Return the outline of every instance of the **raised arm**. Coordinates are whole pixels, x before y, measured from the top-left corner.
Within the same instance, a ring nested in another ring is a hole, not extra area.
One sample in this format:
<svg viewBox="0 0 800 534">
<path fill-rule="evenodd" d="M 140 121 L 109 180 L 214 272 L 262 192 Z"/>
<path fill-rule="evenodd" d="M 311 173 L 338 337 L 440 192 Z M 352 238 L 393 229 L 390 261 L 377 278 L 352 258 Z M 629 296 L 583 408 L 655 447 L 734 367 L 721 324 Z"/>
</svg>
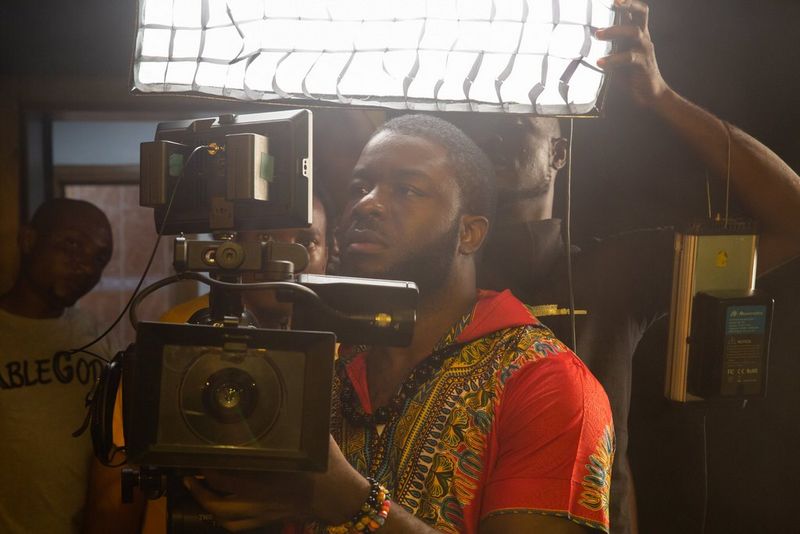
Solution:
<svg viewBox="0 0 800 534">
<path fill-rule="evenodd" d="M 622 23 L 596 32 L 599 39 L 615 41 L 620 45 L 620 51 L 598 61 L 598 65 L 612 73 L 630 93 L 635 103 L 654 112 L 680 136 L 701 159 L 714 175 L 725 181 L 729 167 L 732 191 L 738 200 L 761 225 L 758 269 L 761 274 L 795 257 L 800 255 L 800 177 L 771 150 L 745 132 L 729 124 L 682 97 L 669 87 L 660 74 L 648 28 L 648 6 L 639 0 L 616 0 L 615 4 L 621 12 Z"/>
</svg>

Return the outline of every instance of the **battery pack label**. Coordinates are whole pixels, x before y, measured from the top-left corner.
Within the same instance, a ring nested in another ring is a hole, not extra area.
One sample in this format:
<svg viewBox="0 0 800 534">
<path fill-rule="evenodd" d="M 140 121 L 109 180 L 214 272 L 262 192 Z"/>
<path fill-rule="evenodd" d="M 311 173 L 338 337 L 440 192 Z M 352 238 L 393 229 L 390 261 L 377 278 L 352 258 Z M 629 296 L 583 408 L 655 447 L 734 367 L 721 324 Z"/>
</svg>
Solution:
<svg viewBox="0 0 800 534">
<path fill-rule="evenodd" d="M 726 335 L 730 335 L 760 333 L 764 333 L 766 325 L 766 318 L 767 310 L 766 306 L 760 305 L 741 305 L 728 307 L 726 321 Z"/>
<path fill-rule="evenodd" d="M 725 331 L 725 346 L 723 360 L 723 372 L 722 395 L 750 394 L 758 394 L 761 388 L 763 373 L 763 359 L 765 347 L 765 333 L 767 322 L 767 307 L 762 305 L 740 305 L 728 307 L 726 312 Z"/>
</svg>

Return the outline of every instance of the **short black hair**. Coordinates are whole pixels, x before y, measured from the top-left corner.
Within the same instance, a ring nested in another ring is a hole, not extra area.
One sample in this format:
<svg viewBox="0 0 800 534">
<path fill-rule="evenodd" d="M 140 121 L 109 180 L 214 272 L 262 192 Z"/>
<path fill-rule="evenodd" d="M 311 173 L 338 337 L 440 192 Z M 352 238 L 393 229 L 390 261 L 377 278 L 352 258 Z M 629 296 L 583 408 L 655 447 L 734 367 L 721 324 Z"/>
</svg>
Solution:
<svg viewBox="0 0 800 534">
<path fill-rule="evenodd" d="M 101 209 L 88 201 L 77 199 L 59 197 L 49 199 L 44 202 L 37 208 L 30 221 L 29 226 L 38 232 L 46 232 L 59 225 L 64 218 L 81 217 L 93 218 L 92 220 L 107 227 L 110 232 L 111 228 L 107 217 Z"/>
<path fill-rule="evenodd" d="M 442 146 L 447 152 L 449 161 L 453 168 L 462 203 L 462 212 L 484 216 L 491 221 L 494 216 L 496 201 L 495 173 L 492 164 L 486 155 L 465 133 L 449 122 L 431 115 L 417 114 L 409 114 L 396 117 L 379 127 L 375 134 L 385 131 L 422 138 Z"/>
</svg>

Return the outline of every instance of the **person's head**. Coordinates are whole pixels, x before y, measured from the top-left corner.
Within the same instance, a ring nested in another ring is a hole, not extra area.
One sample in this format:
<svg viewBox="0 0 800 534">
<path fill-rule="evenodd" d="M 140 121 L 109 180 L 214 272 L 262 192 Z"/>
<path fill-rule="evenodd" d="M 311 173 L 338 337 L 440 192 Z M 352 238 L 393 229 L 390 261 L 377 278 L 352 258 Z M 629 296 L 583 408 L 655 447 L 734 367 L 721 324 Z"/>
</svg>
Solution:
<svg viewBox="0 0 800 534">
<path fill-rule="evenodd" d="M 553 189 L 557 173 L 566 164 L 569 146 L 567 140 L 562 137 L 558 120 L 554 118 L 500 114 L 462 113 L 453 115 L 452 120 L 482 148 L 492 162 L 497 178 L 497 186 L 501 205 L 508 201 L 517 201 L 523 198 L 527 201 L 543 203 L 542 213 L 552 212 Z"/>
<path fill-rule="evenodd" d="M 313 202 L 312 225 L 307 228 L 293 228 L 287 229 L 241 232 L 239 237 L 242 242 L 252 242 L 273 241 L 281 243 L 292 243 L 304 245 L 309 255 L 309 262 L 303 272 L 311 274 L 325 274 L 330 251 L 334 245 L 333 229 L 328 225 L 330 207 L 324 196 L 315 192 Z M 255 314 L 262 327 L 271 327 L 284 324 L 291 314 L 291 304 L 278 301 L 273 290 L 244 291 L 242 298 L 245 307 Z M 263 277 L 248 273 L 243 276 L 244 282 L 263 281 Z"/>
<path fill-rule="evenodd" d="M 109 221 L 103 212 L 91 203 L 80 200 L 59 198 L 46 201 L 36 211 L 29 224 L 21 229 L 19 240 L 21 263 L 19 278 L 27 289 L 54 310 L 70 307 L 96 285 L 112 255 L 112 233 Z"/>
<path fill-rule="evenodd" d="M 405 115 L 385 123 L 367 143 L 355 167 L 349 189 L 350 197 L 339 227 L 343 274 L 368 277 L 411 280 L 417 283 L 422 294 L 436 291 L 454 272 L 474 272 L 476 256 L 487 234 L 495 203 L 494 177 L 490 162 L 479 148 L 460 130 L 444 120 L 428 115 Z"/>
</svg>

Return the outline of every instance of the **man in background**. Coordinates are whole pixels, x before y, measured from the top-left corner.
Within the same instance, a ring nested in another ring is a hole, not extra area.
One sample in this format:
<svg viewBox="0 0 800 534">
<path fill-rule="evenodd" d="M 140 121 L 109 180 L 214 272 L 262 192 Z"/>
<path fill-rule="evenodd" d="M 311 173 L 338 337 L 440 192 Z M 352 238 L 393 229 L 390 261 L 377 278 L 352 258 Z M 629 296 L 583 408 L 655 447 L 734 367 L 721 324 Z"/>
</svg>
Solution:
<svg viewBox="0 0 800 534">
<path fill-rule="evenodd" d="M 11 289 L 0 297 L 0 455 L 4 463 L 0 473 L 0 531 L 7 533 L 77 533 L 82 524 L 92 450 L 88 433 L 73 439 L 72 432 L 79 427 L 85 415 L 85 398 L 94 385 L 102 365 L 99 357 L 109 357 L 105 344 L 88 347 L 86 351 L 72 352 L 96 339 L 99 331 L 93 318 L 73 305 L 96 285 L 112 254 L 112 234 L 109 221 L 101 210 L 88 202 L 69 199 L 53 199 L 41 205 L 28 225 L 22 228 L 19 236 L 20 270 Z"/>
<path fill-rule="evenodd" d="M 521 117 L 493 117 L 468 115 L 456 121 L 492 158 L 500 188 L 497 224 L 487 245 L 480 275 L 483 287 L 495 289 L 508 288 L 524 302 L 537 306 L 535 314 L 565 342 L 571 341 L 566 253 L 561 221 L 552 217 L 556 174 L 566 165 L 569 147 L 556 119 Z M 633 352 L 647 329 L 669 309 L 674 232 L 667 230 L 629 232 L 586 247 L 572 257 L 576 314 L 577 352 L 605 387 L 613 410 L 617 441 L 611 501 L 613 533 L 636 532 L 634 496 L 627 459 L 627 425 L 630 403 Z M 684 99 L 666 84 L 659 71 L 649 33 L 647 5 L 637 0 L 617 0 L 622 24 L 596 32 L 599 39 L 615 41 L 618 52 L 598 62 L 643 110 L 657 115 L 717 177 L 726 178 L 729 162 L 732 191 L 761 226 L 758 268 L 762 274 L 800 254 L 800 177 L 766 147 L 752 137 Z"/>
</svg>

